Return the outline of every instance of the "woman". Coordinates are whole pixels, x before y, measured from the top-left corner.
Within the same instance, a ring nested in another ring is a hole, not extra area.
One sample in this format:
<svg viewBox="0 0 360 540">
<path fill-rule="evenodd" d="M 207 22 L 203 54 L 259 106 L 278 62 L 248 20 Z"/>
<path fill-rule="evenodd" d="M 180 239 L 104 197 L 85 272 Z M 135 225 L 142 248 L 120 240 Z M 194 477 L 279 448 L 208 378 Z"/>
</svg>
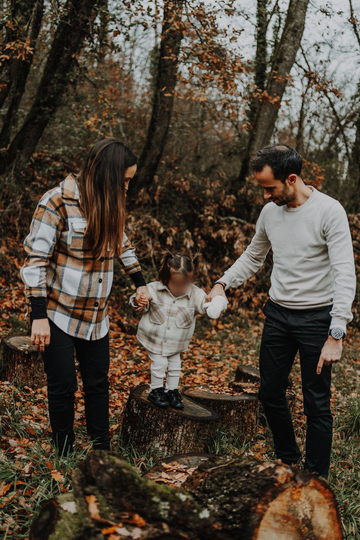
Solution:
<svg viewBox="0 0 360 540">
<path fill-rule="evenodd" d="M 31 325 L 31 341 L 42 353 L 47 378 L 49 413 L 53 441 L 60 454 L 72 451 L 74 439 L 74 396 L 77 386 L 74 352 L 79 363 L 85 395 L 85 409 L 87 430 L 96 448 L 109 449 L 109 398 L 108 394 L 109 346 L 109 320 L 107 308 L 107 300 L 112 286 L 114 257 L 118 257 L 137 288 L 137 297 L 139 306 L 145 305 L 150 298 L 136 255 L 124 231 L 126 190 L 137 169 L 137 157 L 117 139 L 109 138 L 96 143 L 87 155 L 81 172 L 77 175 L 70 174 L 56 187 L 47 191 L 38 202 L 24 246 L 27 256 L 20 272 L 24 284 Z"/>
</svg>

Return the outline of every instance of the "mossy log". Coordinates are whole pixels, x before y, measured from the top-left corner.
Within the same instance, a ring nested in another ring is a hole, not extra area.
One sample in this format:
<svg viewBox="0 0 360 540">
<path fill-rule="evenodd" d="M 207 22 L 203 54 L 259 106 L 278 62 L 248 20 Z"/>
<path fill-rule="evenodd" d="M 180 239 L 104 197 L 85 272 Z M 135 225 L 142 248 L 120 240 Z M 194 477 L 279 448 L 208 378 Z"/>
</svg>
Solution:
<svg viewBox="0 0 360 540">
<path fill-rule="evenodd" d="M 91 451 L 73 475 L 73 491 L 45 502 L 31 527 L 29 540 L 99 540 L 127 538 L 147 539 L 222 540 L 342 540 L 341 527 L 335 498 L 327 482 L 311 474 L 279 462 L 263 462 L 253 459 L 235 456 L 210 456 L 194 469 L 181 488 L 167 486 L 140 476 L 138 471 L 114 454 L 104 451 Z M 189 462 L 194 464 L 194 455 Z"/>
<path fill-rule="evenodd" d="M 250 439 L 256 434 L 259 422 L 259 402 L 257 396 L 245 393 L 235 394 L 218 393 L 210 390 L 187 387 L 183 390 L 183 395 L 215 411 L 219 417 L 216 427 L 224 429 L 244 440 Z"/>
<path fill-rule="evenodd" d="M 182 486 L 194 495 L 198 501 L 207 506 L 210 512 L 221 525 L 221 534 L 234 539 L 249 540 L 341 540 L 342 536 L 340 520 L 335 497 L 327 482 L 312 474 L 284 464 L 280 461 L 272 462 L 261 462 L 252 459 L 227 456 L 217 456 L 206 461 L 198 467 Z"/>
<path fill-rule="evenodd" d="M 150 449 L 159 450 L 168 454 L 191 452 L 203 452 L 210 437 L 211 432 L 219 419 L 217 413 L 185 397 L 183 401 L 184 405 L 184 410 L 177 410 L 169 407 L 165 409 L 158 408 L 147 399 L 149 389 L 148 385 L 140 385 L 131 390 L 124 414 L 121 433 L 125 442 L 130 442 L 138 452 L 143 453 Z"/>
<path fill-rule="evenodd" d="M 139 475 L 138 471 L 113 453 L 99 450 L 90 452 L 85 460 L 73 474 L 73 491 L 45 502 L 38 516 L 31 525 L 29 540 L 102 540 L 126 538 L 147 539 L 158 539 L 207 540 L 211 538 L 218 540 L 224 538 L 218 534 L 219 526 L 204 506 L 196 502 L 192 495 L 180 489 L 156 483 Z"/>
<path fill-rule="evenodd" d="M 5 337 L 2 341 L 2 347 L 0 365 L 0 379 L 11 382 L 18 386 L 28 386 L 34 388 L 40 388 L 46 384 L 46 378 L 43 361 L 41 353 L 31 343 L 30 336 L 20 335 L 12 335 Z"/>
</svg>

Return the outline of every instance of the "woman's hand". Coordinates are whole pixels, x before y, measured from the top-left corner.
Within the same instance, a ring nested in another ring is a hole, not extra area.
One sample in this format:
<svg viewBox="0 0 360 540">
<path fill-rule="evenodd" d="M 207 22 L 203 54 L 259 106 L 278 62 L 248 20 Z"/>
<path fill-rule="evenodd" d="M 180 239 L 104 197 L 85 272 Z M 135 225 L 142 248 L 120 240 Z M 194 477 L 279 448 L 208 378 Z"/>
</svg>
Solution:
<svg viewBox="0 0 360 540">
<path fill-rule="evenodd" d="M 47 317 L 42 319 L 37 319 L 33 320 L 31 332 L 31 343 L 40 351 L 44 351 L 46 346 L 50 344 L 50 327 L 49 322 Z"/>
<path fill-rule="evenodd" d="M 148 290 L 147 286 L 142 286 L 137 288 L 136 293 L 135 299 L 135 303 L 138 307 L 134 311 L 138 311 L 146 307 L 149 301 L 150 302 L 151 301 L 151 297 Z"/>
</svg>

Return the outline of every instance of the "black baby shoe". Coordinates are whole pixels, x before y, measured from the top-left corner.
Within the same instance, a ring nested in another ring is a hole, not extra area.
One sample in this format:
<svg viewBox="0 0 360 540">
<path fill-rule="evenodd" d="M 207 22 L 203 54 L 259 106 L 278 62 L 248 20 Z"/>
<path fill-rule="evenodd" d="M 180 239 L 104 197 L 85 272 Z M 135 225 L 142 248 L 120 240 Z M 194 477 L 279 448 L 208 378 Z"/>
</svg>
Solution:
<svg viewBox="0 0 360 540">
<path fill-rule="evenodd" d="M 184 405 L 182 402 L 182 397 L 178 389 L 174 389 L 176 390 L 169 390 L 167 391 L 167 395 L 168 401 L 170 406 L 177 409 L 184 409 Z"/>
<path fill-rule="evenodd" d="M 166 408 L 169 404 L 169 402 L 167 396 L 163 387 L 152 389 L 147 398 L 147 399 L 157 406 L 161 408 Z"/>
</svg>

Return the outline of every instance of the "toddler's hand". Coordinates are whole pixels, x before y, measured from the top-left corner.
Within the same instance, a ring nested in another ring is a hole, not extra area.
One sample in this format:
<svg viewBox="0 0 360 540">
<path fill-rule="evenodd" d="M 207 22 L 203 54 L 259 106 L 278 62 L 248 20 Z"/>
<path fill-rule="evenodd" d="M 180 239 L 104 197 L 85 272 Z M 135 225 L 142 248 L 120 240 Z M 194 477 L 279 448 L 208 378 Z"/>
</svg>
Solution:
<svg viewBox="0 0 360 540">
<path fill-rule="evenodd" d="M 226 298 L 225 297 L 221 295 L 217 295 L 209 302 L 204 304 L 204 307 L 207 308 L 207 314 L 210 318 L 215 319 L 219 319 L 220 315 L 227 307 L 228 302 Z"/>
</svg>

